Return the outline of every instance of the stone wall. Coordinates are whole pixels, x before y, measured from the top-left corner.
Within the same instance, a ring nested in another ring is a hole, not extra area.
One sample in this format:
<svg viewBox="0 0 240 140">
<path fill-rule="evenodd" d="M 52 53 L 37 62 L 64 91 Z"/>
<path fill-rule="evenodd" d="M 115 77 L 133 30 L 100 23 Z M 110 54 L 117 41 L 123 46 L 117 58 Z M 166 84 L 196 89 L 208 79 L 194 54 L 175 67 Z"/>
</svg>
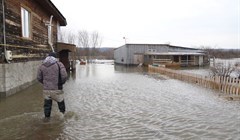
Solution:
<svg viewBox="0 0 240 140">
<path fill-rule="evenodd" d="M 4 97 L 9 96 L 18 92 L 19 91 L 20 91 L 36 82 L 37 72 L 38 67 L 41 65 L 42 61 L 30 61 L 28 62 L 15 63 L 5 64 L 0 64 L 0 97 Z"/>
</svg>

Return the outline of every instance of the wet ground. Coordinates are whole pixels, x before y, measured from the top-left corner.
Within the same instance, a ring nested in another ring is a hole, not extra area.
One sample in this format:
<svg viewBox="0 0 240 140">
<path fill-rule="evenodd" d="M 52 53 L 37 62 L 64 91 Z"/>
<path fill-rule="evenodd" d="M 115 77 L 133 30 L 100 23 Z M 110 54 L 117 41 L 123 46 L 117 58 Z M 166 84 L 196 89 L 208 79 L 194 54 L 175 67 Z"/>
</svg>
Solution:
<svg viewBox="0 0 240 140">
<path fill-rule="evenodd" d="M 138 67 L 132 68 L 111 65 L 97 64 L 83 66 L 77 65 L 76 73 L 71 73 L 68 82 L 64 85 L 65 99 L 67 108 L 67 112 L 64 117 L 58 112 L 56 103 L 53 104 L 52 119 L 48 122 L 43 122 L 43 101 L 41 93 L 42 88 L 40 84 L 36 84 L 19 93 L 4 99 L 0 99 L 0 140 L 8 139 L 53 140 L 109 140 L 139 140 L 154 139 L 167 140 L 171 139 L 184 140 L 188 139 L 201 140 L 209 139 L 214 140 L 236 140 L 240 139 L 240 101 L 228 101 L 222 98 L 214 91 L 176 80 L 157 74 L 148 73 L 144 70 Z"/>
</svg>

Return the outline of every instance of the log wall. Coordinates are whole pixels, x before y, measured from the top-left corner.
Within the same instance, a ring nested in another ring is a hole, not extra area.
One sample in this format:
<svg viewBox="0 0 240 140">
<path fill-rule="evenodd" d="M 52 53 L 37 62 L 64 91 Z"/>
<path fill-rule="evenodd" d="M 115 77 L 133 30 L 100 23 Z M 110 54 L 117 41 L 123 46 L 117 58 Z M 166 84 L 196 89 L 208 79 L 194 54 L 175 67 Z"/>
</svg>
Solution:
<svg viewBox="0 0 240 140">
<path fill-rule="evenodd" d="M 13 54 L 13 62 L 41 59 L 46 56 L 46 54 L 50 51 L 51 51 L 50 47 L 48 45 L 48 30 L 46 24 L 45 26 L 47 20 L 48 22 L 51 15 L 51 14 L 44 9 L 40 4 L 33 0 L 5 0 L 5 20 L 6 30 L 5 28 L 6 34 L 6 46 L 7 50 L 11 50 Z M 21 7 L 22 7 L 30 11 L 31 15 L 31 33 L 30 38 L 26 38 L 22 37 L 21 14 Z M 53 16 L 53 25 L 52 29 L 53 35 L 52 39 L 53 41 L 54 47 L 56 46 L 57 38 L 57 23 L 56 18 L 55 20 Z M 0 44 L 0 51 L 3 52 L 3 43 L 2 39 L 3 33 L 2 25 L 1 23 L 0 26 L 1 30 L 0 33 L 1 37 Z M 0 20 L 2 24 L 2 14 L 3 13 L 0 13 L 1 15 Z M 2 9 L 2 5 L 1 3 L 0 10 L 2 12 L 1 7 Z"/>
</svg>

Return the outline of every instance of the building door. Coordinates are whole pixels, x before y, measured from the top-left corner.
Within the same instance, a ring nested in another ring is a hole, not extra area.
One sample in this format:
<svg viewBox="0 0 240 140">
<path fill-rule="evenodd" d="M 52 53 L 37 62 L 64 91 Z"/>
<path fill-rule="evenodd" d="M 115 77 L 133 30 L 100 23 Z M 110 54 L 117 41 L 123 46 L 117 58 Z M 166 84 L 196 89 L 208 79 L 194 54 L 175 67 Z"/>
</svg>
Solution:
<svg viewBox="0 0 240 140">
<path fill-rule="evenodd" d="M 68 70 L 69 72 L 70 68 L 70 62 L 68 56 L 69 58 L 68 50 L 61 50 L 59 53 L 59 61 L 63 63 L 67 71 Z"/>
<path fill-rule="evenodd" d="M 139 54 L 134 54 L 134 64 L 141 64 L 142 63 L 143 65 L 144 58 L 143 60 L 143 55 Z"/>
</svg>

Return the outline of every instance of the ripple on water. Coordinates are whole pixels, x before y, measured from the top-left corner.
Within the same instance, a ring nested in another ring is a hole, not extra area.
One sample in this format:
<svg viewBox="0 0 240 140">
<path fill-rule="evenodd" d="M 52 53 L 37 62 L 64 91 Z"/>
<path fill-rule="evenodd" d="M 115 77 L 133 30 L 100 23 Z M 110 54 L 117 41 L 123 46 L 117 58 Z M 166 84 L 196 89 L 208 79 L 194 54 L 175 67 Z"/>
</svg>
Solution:
<svg viewBox="0 0 240 140">
<path fill-rule="evenodd" d="M 60 119 L 57 109 L 56 104 L 54 105 L 53 118 L 49 124 L 42 124 L 42 114 L 38 112 L 7 118 L 10 120 L 0 120 L 0 134 L 6 133 L 5 139 L 12 134 L 16 138 L 39 139 L 44 139 L 97 140 L 122 140 L 137 139 L 135 140 L 156 139 L 166 140 L 173 139 L 230 139 L 237 140 L 240 136 L 240 113 L 239 115 L 240 106 L 239 102 L 232 102 L 226 101 L 218 97 L 218 93 L 198 86 L 171 79 L 165 76 L 154 74 L 143 74 L 139 72 L 133 72 L 129 73 L 127 69 L 119 70 L 115 70 L 113 66 L 96 65 L 92 68 L 90 64 L 88 67 L 77 67 L 76 76 L 68 81 L 64 86 L 66 105 L 69 113 L 64 120 Z"/>
</svg>

